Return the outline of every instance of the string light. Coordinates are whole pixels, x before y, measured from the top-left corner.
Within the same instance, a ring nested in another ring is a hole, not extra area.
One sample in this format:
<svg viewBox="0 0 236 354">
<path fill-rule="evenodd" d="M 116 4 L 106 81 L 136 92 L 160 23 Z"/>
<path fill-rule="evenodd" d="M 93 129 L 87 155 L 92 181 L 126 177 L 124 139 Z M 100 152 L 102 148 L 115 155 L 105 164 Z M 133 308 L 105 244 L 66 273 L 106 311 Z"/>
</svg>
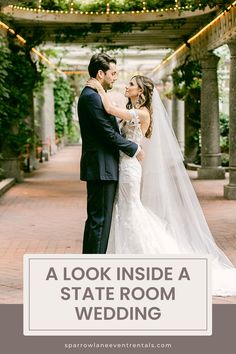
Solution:
<svg viewBox="0 0 236 354">
<path fill-rule="evenodd" d="M 9 30 L 10 29 L 8 25 L 7 25 L 1 21 L 0 22 L 0 27 L 2 27 L 4 29 Z"/>
<path fill-rule="evenodd" d="M 110 5 L 108 1 L 106 8 L 106 14 L 109 15 L 110 11 Z"/>
<path fill-rule="evenodd" d="M 186 41 L 188 42 L 183 44 L 177 49 L 169 56 L 159 64 L 152 70 L 152 73 L 154 73 L 160 69 L 163 65 L 169 61 L 180 52 L 185 49 L 186 49 L 188 44 L 190 44 L 204 32 L 221 18 L 225 15 L 226 12 L 236 5 L 236 1 L 234 1 L 227 9 L 218 15 L 218 16 L 205 26 L 198 32 L 189 39 Z"/>
<path fill-rule="evenodd" d="M 62 70 L 63 74 L 68 75 L 84 75 L 86 74 L 87 76 L 88 72 L 86 71 L 72 71 L 74 70 L 67 71 L 63 70 L 63 72 Z"/>
<path fill-rule="evenodd" d="M 103 15 L 104 11 L 99 12 L 89 11 L 84 12 L 80 11 L 75 11 L 74 8 L 75 3 L 72 0 L 70 3 L 70 7 L 69 11 L 67 10 L 58 10 L 42 9 L 42 0 L 38 0 L 38 7 L 36 8 L 29 8 L 21 6 L 13 5 L 9 5 L 8 7 L 15 10 L 20 10 L 28 12 L 49 13 L 71 14 L 90 15 L 96 15 L 100 14 Z M 110 4 L 108 1 L 106 8 L 106 10 L 105 15 L 114 14 L 118 15 L 123 14 L 135 14 L 161 12 L 169 12 L 167 11 L 175 12 L 180 10 L 184 10 L 192 8 L 192 5 L 186 6 L 179 6 L 179 1 L 175 0 L 175 7 L 165 8 L 159 8 L 150 10 L 146 8 L 147 3 L 143 0 L 143 6 L 142 10 L 138 10 L 136 11 L 132 10 L 128 11 L 119 10 L 110 12 Z"/>
<path fill-rule="evenodd" d="M 16 34 L 17 39 L 23 44 L 27 43 L 26 42 L 26 40 L 18 34 Z"/>
<path fill-rule="evenodd" d="M 56 70 L 59 74 L 63 74 L 63 73 L 60 69 L 56 67 L 56 65 L 47 58 L 44 55 L 34 48 L 31 48 L 31 51 L 37 55 L 41 60 L 45 62 Z M 7 25 L 4 22 L 0 21 L 0 28 L 2 28 L 6 30 L 12 34 L 16 36 L 17 40 L 22 44 L 26 44 L 26 40 L 21 36 L 14 31 L 15 30 L 11 28 Z"/>
<path fill-rule="evenodd" d="M 74 1 L 71 1 L 70 6 L 70 13 L 73 13 L 74 11 Z"/>
</svg>

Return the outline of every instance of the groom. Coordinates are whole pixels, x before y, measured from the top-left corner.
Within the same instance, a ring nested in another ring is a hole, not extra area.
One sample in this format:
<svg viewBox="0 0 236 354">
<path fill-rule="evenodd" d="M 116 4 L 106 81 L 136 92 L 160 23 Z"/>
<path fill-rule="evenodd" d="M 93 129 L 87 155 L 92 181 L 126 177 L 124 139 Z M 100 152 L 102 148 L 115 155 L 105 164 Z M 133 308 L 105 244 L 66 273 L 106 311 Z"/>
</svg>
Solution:
<svg viewBox="0 0 236 354">
<path fill-rule="evenodd" d="M 97 91 L 89 87 L 85 87 L 80 96 L 78 104 L 78 112 L 82 141 L 82 154 L 80 164 L 81 171 L 80 176 L 81 180 L 87 181 L 87 219 L 85 225 L 83 241 L 83 253 L 88 254 L 102 254 L 106 253 L 111 223 L 113 205 L 119 176 L 118 174 L 119 166 L 119 149 L 130 157 L 137 156 L 138 160 L 143 160 L 143 150 L 135 143 L 127 140 L 120 135 L 119 128 L 115 117 L 107 114 L 103 107 L 101 99 Z M 117 79 L 116 60 L 105 53 L 100 53 L 92 56 L 88 68 L 90 77 L 96 78 L 101 84 L 106 91 L 113 88 L 113 84 Z"/>
</svg>

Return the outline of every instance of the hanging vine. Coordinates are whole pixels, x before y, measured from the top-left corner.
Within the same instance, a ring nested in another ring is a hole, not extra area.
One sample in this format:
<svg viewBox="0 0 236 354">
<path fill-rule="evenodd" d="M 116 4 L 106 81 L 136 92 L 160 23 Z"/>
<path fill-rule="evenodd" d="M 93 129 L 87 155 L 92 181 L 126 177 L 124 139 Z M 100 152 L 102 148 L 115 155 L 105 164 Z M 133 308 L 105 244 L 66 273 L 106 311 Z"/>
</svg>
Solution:
<svg viewBox="0 0 236 354">
<path fill-rule="evenodd" d="M 70 136 L 73 130 L 73 105 L 75 98 L 75 91 L 70 84 L 69 79 L 65 79 L 62 77 L 58 77 L 54 84 L 54 96 L 55 118 L 55 129 L 57 137 L 60 138 L 67 136 Z"/>
<path fill-rule="evenodd" d="M 185 102 L 185 107 L 187 108 L 185 114 L 185 143 L 186 161 L 189 162 L 200 163 L 200 105 L 201 83 L 201 66 L 199 62 L 195 61 L 188 61 L 187 57 L 186 63 L 180 67 L 174 69 L 172 74 L 173 82 L 173 94 L 175 94 L 178 99 L 183 99 Z"/>
<path fill-rule="evenodd" d="M 43 83 L 43 67 L 41 64 L 37 66 L 32 60 L 30 53 L 30 48 L 27 46 L 23 46 L 16 41 L 10 34 L 8 38 L 2 39 L 0 47 L 0 85 L 1 90 L 0 107 L 0 152 L 5 156 L 13 156 L 18 157 L 24 149 L 24 145 L 27 144 L 33 145 L 34 137 L 34 132 L 29 123 L 29 117 L 32 116 L 33 91 Z"/>
</svg>

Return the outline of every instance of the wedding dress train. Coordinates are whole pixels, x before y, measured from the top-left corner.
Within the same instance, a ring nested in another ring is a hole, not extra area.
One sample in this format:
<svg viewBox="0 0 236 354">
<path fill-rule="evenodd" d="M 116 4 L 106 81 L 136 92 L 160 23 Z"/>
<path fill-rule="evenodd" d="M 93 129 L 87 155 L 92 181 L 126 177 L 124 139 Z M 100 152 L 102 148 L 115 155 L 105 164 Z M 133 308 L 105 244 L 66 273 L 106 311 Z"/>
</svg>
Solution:
<svg viewBox="0 0 236 354">
<path fill-rule="evenodd" d="M 142 165 L 135 157 L 131 158 L 120 151 L 119 182 L 113 212 L 111 228 L 109 239 L 107 253 L 124 254 L 194 254 L 210 254 L 212 258 L 212 283 L 213 295 L 224 296 L 236 296 L 236 269 L 226 256 L 217 246 L 210 232 L 186 171 L 185 171 L 181 157 L 181 164 L 179 160 L 180 155 L 176 155 L 177 144 L 174 140 L 173 132 L 169 131 L 171 127 L 160 130 L 156 140 L 155 151 L 149 150 L 145 156 L 146 163 L 151 156 L 148 169 Z M 122 131 L 126 138 L 142 145 L 144 139 L 139 121 L 134 109 L 132 111 L 133 119 L 124 123 Z M 163 113 L 158 110 L 159 116 L 154 117 L 154 129 L 160 129 L 162 123 L 166 125 L 166 121 L 157 121 Z M 144 174 L 148 171 L 152 171 L 151 176 L 145 181 Z M 166 154 L 164 158 L 156 156 L 157 160 L 155 164 L 155 155 Z M 170 154 L 174 153 L 173 157 L 168 157 L 168 150 Z M 169 165 L 165 165 L 167 160 L 169 160 Z M 160 100 L 158 106 L 160 110 Z M 163 115 L 161 119 L 166 119 Z"/>
</svg>

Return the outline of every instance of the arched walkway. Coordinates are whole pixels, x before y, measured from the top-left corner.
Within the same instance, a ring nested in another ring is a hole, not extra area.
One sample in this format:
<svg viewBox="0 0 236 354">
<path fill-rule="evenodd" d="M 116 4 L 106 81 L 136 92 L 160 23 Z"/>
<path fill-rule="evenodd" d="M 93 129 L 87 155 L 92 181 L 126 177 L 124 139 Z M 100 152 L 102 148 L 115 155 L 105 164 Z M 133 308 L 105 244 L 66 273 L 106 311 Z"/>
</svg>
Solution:
<svg viewBox="0 0 236 354">
<path fill-rule="evenodd" d="M 0 261 L 0 303 L 22 303 L 22 258 L 25 253 L 81 253 L 83 227 L 86 214 L 86 198 L 85 183 L 79 180 L 79 168 L 80 146 L 69 146 L 61 150 L 46 164 L 41 165 L 40 169 L 34 172 L 25 179 L 25 183 L 16 185 L 0 199 L 0 232 L 1 238 Z M 212 181 L 196 180 L 196 172 L 190 171 L 190 175 L 210 228 L 218 244 L 236 266 L 236 239 L 235 235 L 236 225 L 236 201 L 225 200 L 219 191 L 227 181 L 218 180 Z M 236 303 L 236 298 L 214 298 L 214 303 Z"/>
<path fill-rule="evenodd" d="M 5 194 L 0 200 L 0 233 L 1 237 L 0 262 L 0 303 L 22 303 L 22 258 L 25 253 L 81 253 L 82 233 L 86 214 L 85 185 L 79 179 L 79 147 L 70 147 L 63 149 L 46 164 L 41 165 L 39 169 L 30 176 L 26 176 L 25 183 L 17 185 Z M 61 34 L 73 30 L 74 35 L 70 40 L 82 44 L 104 44 L 107 40 L 111 40 L 111 46 L 120 45 L 134 46 L 138 44 L 144 47 L 159 48 L 167 47 L 174 49 L 203 25 L 208 23 L 215 14 L 214 10 L 195 12 L 187 11 L 180 16 L 176 12 L 135 14 L 135 22 L 132 26 L 132 31 L 112 33 L 112 24 L 122 22 L 133 23 L 134 19 L 131 13 L 101 16 L 73 14 L 64 14 L 27 11 L 11 7 L 3 11 L 14 16 L 14 23 L 21 29 L 25 31 L 43 26 L 47 33 L 46 40 L 55 40 L 57 32 L 62 29 Z M 213 82 L 212 91 L 214 95 L 211 99 L 216 107 L 218 103 L 216 72 L 217 67 L 216 58 L 209 52 L 218 46 L 228 42 L 231 47 L 232 60 L 231 79 L 232 84 L 231 95 L 233 104 L 235 99 L 235 42 L 230 40 L 235 37 L 235 7 L 210 29 L 208 34 L 204 33 L 185 44 L 183 50 L 178 51 L 155 72 L 156 78 L 163 79 L 190 54 L 194 58 L 201 59 L 203 63 L 203 70 L 209 75 L 204 78 L 205 83 Z M 229 185 L 229 180 L 196 180 L 197 172 L 189 171 L 190 175 L 211 230 L 218 244 L 236 266 L 236 201 L 224 199 L 222 193 L 224 185 Z M 53 88 L 50 82 L 44 86 L 44 107 L 53 106 L 52 95 Z M 230 155 L 232 162 L 230 171 L 232 186 L 236 191 L 235 172 L 235 143 Z M 215 151 L 206 151 L 205 158 L 217 159 L 217 163 L 205 167 L 216 167 L 218 173 L 218 144 Z M 216 298 L 215 303 L 236 303 L 236 298 Z M 94 24 L 101 24 L 101 30 L 99 34 L 95 31 L 96 27 L 83 28 L 87 22 Z M 208 121 L 208 112 L 206 108 L 203 123 L 203 131 Z M 52 116 L 48 109 L 43 110 L 41 123 L 46 123 L 46 110 Z M 231 141 L 234 141 L 235 125 L 231 123 Z M 209 106 L 209 96 L 205 93 L 204 108 Z M 235 108 L 231 113 L 231 122 L 235 122 Z M 216 108 L 216 113 L 212 119 L 213 123 L 217 121 L 218 113 Z M 210 140 L 214 141 L 216 134 L 209 140 L 207 135 L 206 148 Z M 84 31 L 89 31 L 84 37 L 77 34 Z M 175 107 L 176 118 L 180 109 Z"/>
</svg>

